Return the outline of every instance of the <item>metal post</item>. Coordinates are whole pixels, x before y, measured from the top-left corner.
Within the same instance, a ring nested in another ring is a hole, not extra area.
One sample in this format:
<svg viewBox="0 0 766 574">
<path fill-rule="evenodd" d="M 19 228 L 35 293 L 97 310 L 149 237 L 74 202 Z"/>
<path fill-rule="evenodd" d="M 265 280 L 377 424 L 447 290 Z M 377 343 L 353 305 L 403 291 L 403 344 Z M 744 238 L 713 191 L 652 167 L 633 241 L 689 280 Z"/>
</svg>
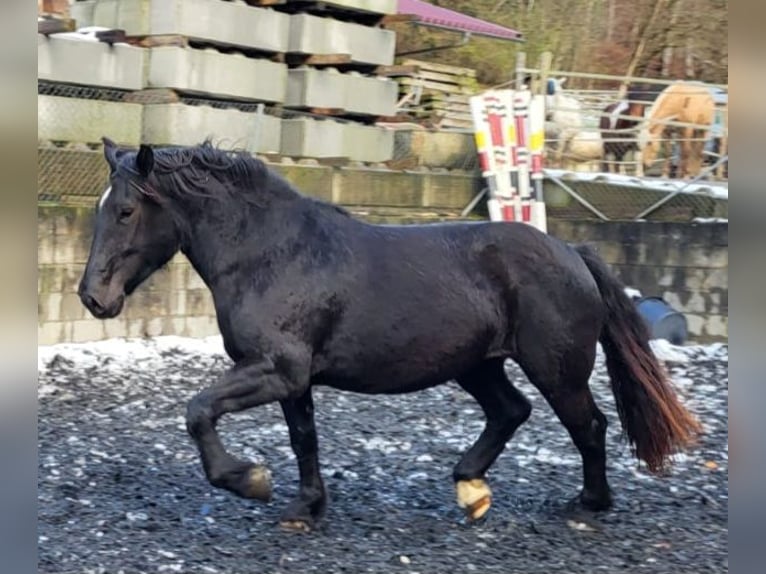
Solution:
<svg viewBox="0 0 766 574">
<path fill-rule="evenodd" d="M 547 94 L 547 80 L 551 70 L 552 64 L 552 52 L 547 51 L 540 54 L 540 94 L 545 95 Z"/>
<path fill-rule="evenodd" d="M 516 53 L 515 78 L 515 90 L 521 90 L 524 84 L 525 74 L 524 70 L 526 67 L 526 53 L 521 51 Z M 531 91 L 532 87 L 531 85 L 526 87 Z"/>
</svg>

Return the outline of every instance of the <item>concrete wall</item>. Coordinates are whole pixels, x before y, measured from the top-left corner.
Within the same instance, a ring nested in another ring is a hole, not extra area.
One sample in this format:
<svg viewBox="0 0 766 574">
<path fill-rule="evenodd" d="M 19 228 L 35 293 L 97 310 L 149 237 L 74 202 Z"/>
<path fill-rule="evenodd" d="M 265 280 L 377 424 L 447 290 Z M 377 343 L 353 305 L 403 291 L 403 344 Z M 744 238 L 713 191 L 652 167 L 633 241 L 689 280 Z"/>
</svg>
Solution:
<svg viewBox="0 0 766 574">
<path fill-rule="evenodd" d="M 178 255 L 165 270 L 158 272 L 129 299 L 120 317 L 105 321 L 93 319 L 80 303 L 75 291 L 86 261 L 92 229 L 92 208 L 40 207 L 38 224 L 38 344 L 47 344 L 68 341 L 85 341 L 113 337 L 134 337 L 164 335 L 205 336 L 218 333 L 211 296 L 184 256 Z M 593 243 L 623 281 L 649 295 L 661 296 L 687 317 L 691 340 L 701 342 L 719 341 L 728 339 L 728 224 L 691 224 L 636 222 L 605 222 L 548 220 L 549 232 L 566 240 Z M 274 167 L 309 194 L 349 206 L 357 213 L 368 220 L 433 221 L 455 216 L 475 192 L 476 179 L 471 175 L 423 174 L 282 164 Z"/>
<path fill-rule="evenodd" d="M 690 338 L 701 343 L 728 339 L 728 223 L 626 222 L 605 222 L 548 220 L 548 232 L 565 240 L 592 243 L 624 283 L 640 290 L 644 296 L 661 296 L 673 307 L 685 315 L 688 322 Z"/>
</svg>

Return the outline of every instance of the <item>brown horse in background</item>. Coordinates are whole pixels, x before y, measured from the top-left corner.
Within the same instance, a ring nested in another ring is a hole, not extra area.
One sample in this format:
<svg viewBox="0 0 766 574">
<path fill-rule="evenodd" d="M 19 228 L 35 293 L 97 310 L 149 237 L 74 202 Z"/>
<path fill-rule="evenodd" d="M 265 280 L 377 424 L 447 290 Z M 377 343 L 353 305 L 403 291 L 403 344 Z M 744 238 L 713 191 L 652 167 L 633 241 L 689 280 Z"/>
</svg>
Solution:
<svg viewBox="0 0 766 574">
<path fill-rule="evenodd" d="M 666 177 L 670 174 L 671 146 L 670 138 L 663 137 L 669 132 L 675 132 L 679 139 L 681 157 L 678 173 L 679 177 L 694 177 L 701 171 L 704 145 L 714 119 L 715 107 L 712 95 L 707 86 L 693 83 L 677 83 L 666 87 L 646 114 L 646 122 L 639 137 L 639 148 L 642 152 L 644 169 L 649 168 L 655 160 L 661 144 L 665 143 L 665 161 L 663 165 L 662 175 Z M 666 123 L 671 121 L 691 125 L 679 126 L 671 126 Z"/>
<path fill-rule="evenodd" d="M 638 148 L 636 140 L 638 126 L 644 114 L 645 102 L 636 101 L 630 97 L 626 100 L 621 100 L 608 105 L 603 111 L 598 123 L 602 134 L 604 152 L 602 162 L 602 171 L 619 173 L 625 171 L 623 161 L 625 156 L 630 152 L 636 152 Z M 631 116 L 636 119 L 629 119 L 624 116 Z"/>
</svg>

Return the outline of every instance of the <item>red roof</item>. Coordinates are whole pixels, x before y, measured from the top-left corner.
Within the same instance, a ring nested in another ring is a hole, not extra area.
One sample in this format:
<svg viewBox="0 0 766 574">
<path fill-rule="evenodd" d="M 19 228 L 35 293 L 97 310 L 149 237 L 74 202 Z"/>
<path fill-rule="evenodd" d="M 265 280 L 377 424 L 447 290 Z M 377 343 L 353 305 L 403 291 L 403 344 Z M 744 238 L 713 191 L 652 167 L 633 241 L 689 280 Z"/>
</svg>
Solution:
<svg viewBox="0 0 766 574">
<path fill-rule="evenodd" d="M 523 41 L 523 36 L 520 32 L 448 9 L 433 5 L 421 0 L 398 0 L 398 13 L 417 16 L 420 24 L 442 28 L 454 31 L 460 31 L 485 36 L 509 40 Z"/>
</svg>

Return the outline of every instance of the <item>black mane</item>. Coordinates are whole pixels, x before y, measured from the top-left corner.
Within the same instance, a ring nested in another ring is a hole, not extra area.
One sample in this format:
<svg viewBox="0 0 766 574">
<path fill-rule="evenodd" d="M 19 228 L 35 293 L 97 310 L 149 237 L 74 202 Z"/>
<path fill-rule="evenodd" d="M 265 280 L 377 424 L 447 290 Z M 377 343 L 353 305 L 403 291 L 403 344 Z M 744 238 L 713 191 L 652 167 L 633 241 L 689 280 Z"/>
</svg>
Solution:
<svg viewBox="0 0 766 574">
<path fill-rule="evenodd" d="M 134 184 L 142 193 L 159 201 L 171 199 L 170 203 L 188 204 L 188 200 L 196 198 L 228 201 L 238 199 L 259 207 L 264 207 L 276 199 L 299 199 L 350 217 L 350 212 L 334 204 L 304 195 L 276 171 L 246 150 L 223 150 L 214 146 L 209 139 L 201 144 L 187 147 L 155 147 L 153 177 L 143 184 Z M 132 160 L 123 163 L 120 167 L 134 175 L 137 173 Z M 169 206 L 179 224 L 184 218 L 182 211 Z"/>
<path fill-rule="evenodd" d="M 162 189 L 170 192 L 176 199 L 190 196 L 226 199 L 229 194 L 236 194 L 248 200 L 263 203 L 264 193 L 281 195 L 298 193 L 289 183 L 269 170 L 265 164 L 246 151 L 231 151 L 218 149 L 209 140 L 199 145 L 191 147 L 177 147 L 157 148 L 154 155 L 155 161 L 154 174 L 161 184 Z"/>
</svg>

